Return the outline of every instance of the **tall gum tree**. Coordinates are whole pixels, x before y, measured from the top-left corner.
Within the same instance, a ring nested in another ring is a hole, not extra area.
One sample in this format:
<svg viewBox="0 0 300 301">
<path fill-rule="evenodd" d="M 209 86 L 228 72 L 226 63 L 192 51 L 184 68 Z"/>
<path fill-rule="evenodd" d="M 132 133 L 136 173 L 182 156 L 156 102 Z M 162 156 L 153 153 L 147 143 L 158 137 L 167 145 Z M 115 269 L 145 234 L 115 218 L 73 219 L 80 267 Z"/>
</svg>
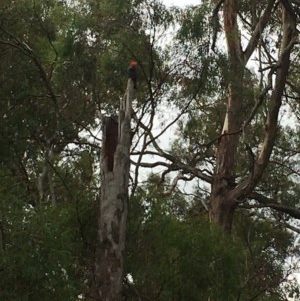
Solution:
<svg viewBox="0 0 300 301">
<path fill-rule="evenodd" d="M 231 0 L 211 1 L 202 1 L 199 6 L 187 8 L 182 14 L 180 33 L 177 37 L 167 74 L 167 78 L 175 81 L 171 83 L 164 81 L 157 90 L 170 86 L 175 83 L 175 89 L 166 92 L 168 104 L 174 104 L 179 112 L 158 134 L 154 135 L 153 122 L 148 125 L 144 114 L 138 121 L 139 129 L 144 131 L 145 142 L 142 150 L 133 154 L 134 166 L 149 168 L 163 167 L 160 184 L 168 185 L 170 194 L 179 181 L 190 181 L 195 179 L 200 186 L 198 198 L 205 202 L 212 218 L 222 229 L 231 232 L 234 213 L 238 207 L 249 208 L 270 208 L 295 218 L 300 218 L 300 213 L 294 206 L 298 199 L 291 194 L 281 199 L 272 197 L 272 191 L 261 188 L 266 176 L 273 173 L 280 165 L 268 164 L 282 147 L 282 139 L 289 131 L 279 131 L 281 125 L 278 118 L 283 98 L 288 98 L 291 94 L 291 100 L 299 95 L 291 89 L 290 79 L 298 67 L 296 61 L 290 69 L 291 56 L 297 57 L 297 26 L 299 22 L 296 2 L 268 0 L 251 2 Z M 176 123 L 179 134 L 169 151 L 159 142 L 159 138 Z M 218 33 L 223 31 L 227 46 L 225 51 L 216 45 L 214 31 Z M 146 154 L 157 156 L 153 162 L 145 162 L 140 158 Z M 249 66 L 257 54 L 258 63 L 254 74 Z M 294 157 L 288 162 L 292 165 L 298 153 L 297 142 L 293 142 Z M 172 178 L 170 186 L 163 180 L 170 174 Z M 208 49 L 214 46 L 218 49 L 214 54 Z M 155 106 L 152 116 L 157 115 Z M 256 203 L 254 207 L 250 204 L 249 200 Z M 163 158 L 168 161 L 164 162 L 158 158 Z M 294 177 L 298 176 L 297 172 L 293 172 Z M 211 149 L 214 144 L 217 150 Z M 212 22 L 207 19 L 212 16 Z M 220 20 L 224 22 L 221 27 Z"/>
<path fill-rule="evenodd" d="M 280 1 L 279 6 L 276 1 L 271 0 L 266 3 L 265 9 L 256 24 L 251 37 L 246 47 L 242 50 L 238 20 L 238 9 L 239 1 L 235 0 L 224 0 L 223 5 L 224 31 L 226 36 L 229 66 L 229 80 L 227 102 L 227 110 L 223 128 L 219 141 L 216 156 L 216 164 L 215 173 L 213 178 L 211 200 L 211 215 L 213 219 L 218 224 L 226 231 L 230 231 L 232 224 L 232 220 L 235 209 L 238 203 L 244 201 L 251 193 L 261 178 L 268 164 L 276 139 L 278 123 L 278 116 L 281 105 L 284 90 L 287 80 L 290 63 L 290 59 L 291 53 L 295 44 L 297 34 L 296 25 L 296 17 L 288 1 Z M 236 157 L 240 135 L 245 127 L 251 122 L 253 112 L 247 118 L 242 118 L 243 102 L 243 97 L 244 73 L 246 65 L 257 46 L 264 29 L 267 25 L 272 15 L 276 11 L 280 11 L 281 15 L 282 41 L 276 65 L 270 67 L 270 76 L 274 77 L 274 87 L 272 84 L 265 90 L 264 94 L 270 92 L 271 96 L 269 100 L 267 118 L 265 128 L 264 140 L 260 151 L 255 159 L 254 166 L 247 176 L 236 183 Z"/>
</svg>

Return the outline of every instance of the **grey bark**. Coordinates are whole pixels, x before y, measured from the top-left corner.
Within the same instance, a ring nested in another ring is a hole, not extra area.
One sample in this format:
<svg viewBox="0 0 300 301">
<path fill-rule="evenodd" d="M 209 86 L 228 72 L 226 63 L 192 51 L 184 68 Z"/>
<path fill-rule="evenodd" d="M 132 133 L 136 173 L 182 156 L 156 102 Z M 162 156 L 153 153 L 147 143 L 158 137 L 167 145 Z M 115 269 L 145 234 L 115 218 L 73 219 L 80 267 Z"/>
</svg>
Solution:
<svg viewBox="0 0 300 301">
<path fill-rule="evenodd" d="M 101 183 L 100 210 L 98 224 L 98 245 L 96 257 L 95 284 L 96 300 L 107 301 L 120 301 L 122 292 L 123 266 L 123 261 L 125 245 L 125 237 L 128 208 L 128 188 L 130 160 L 131 126 L 132 99 L 133 95 L 133 82 L 129 78 L 126 92 L 122 101 L 121 100 L 118 121 L 118 136 L 116 148 L 106 144 L 110 141 L 116 141 L 108 136 L 107 123 L 103 122 L 103 135 L 101 155 L 101 172 L 102 170 Z M 106 153 L 108 149 L 113 149 L 114 153 L 109 155 L 113 155 L 113 169 L 109 165 L 109 158 Z"/>
<path fill-rule="evenodd" d="M 56 207 L 56 198 L 52 176 L 53 178 L 53 173 L 51 167 L 51 166 L 53 159 L 53 149 L 52 151 L 53 146 L 51 145 L 47 145 L 45 149 L 44 156 L 43 169 L 38 181 L 39 201 L 42 202 L 46 194 L 46 190 L 49 190 L 49 194 L 52 206 Z"/>
</svg>

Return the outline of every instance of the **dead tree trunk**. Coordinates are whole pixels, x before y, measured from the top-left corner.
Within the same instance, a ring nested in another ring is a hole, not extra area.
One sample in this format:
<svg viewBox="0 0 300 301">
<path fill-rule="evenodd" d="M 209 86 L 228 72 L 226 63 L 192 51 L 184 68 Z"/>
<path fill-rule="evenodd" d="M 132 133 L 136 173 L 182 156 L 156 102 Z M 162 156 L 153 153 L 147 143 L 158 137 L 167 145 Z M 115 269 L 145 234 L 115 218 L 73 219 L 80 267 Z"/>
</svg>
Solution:
<svg viewBox="0 0 300 301">
<path fill-rule="evenodd" d="M 123 272 L 123 260 L 125 244 L 125 240 L 126 224 L 128 208 L 128 189 L 130 160 L 131 124 L 132 101 L 133 91 L 133 82 L 129 78 L 126 92 L 123 99 L 120 104 L 119 118 L 110 117 L 106 118 L 103 123 L 103 134 L 101 164 L 102 175 L 101 180 L 101 185 L 100 208 L 98 224 L 98 246 L 96 258 L 95 279 L 95 287 L 96 295 L 94 298 L 99 301 L 120 301 L 121 299 Z"/>
</svg>

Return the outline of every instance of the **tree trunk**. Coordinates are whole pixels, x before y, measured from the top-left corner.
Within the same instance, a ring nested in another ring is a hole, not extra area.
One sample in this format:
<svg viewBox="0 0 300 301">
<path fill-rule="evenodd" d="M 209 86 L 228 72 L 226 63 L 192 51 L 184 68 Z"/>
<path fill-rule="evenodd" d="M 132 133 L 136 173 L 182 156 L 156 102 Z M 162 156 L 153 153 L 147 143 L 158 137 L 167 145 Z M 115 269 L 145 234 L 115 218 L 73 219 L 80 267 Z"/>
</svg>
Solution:
<svg viewBox="0 0 300 301">
<path fill-rule="evenodd" d="M 287 2 L 282 2 L 281 8 L 282 12 L 282 41 L 276 67 L 276 75 L 274 87 L 272 91 L 268 106 L 268 112 L 265 129 L 265 135 L 261 150 L 254 163 L 253 170 L 249 171 L 248 175 L 238 183 L 235 183 L 236 154 L 239 141 L 239 136 L 245 119 L 243 105 L 245 101 L 243 94 L 243 82 L 245 66 L 256 46 L 263 29 L 266 25 L 269 19 L 272 9 L 275 5 L 275 1 L 269 0 L 264 13 L 257 24 L 252 36 L 244 52 L 242 51 L 237 22 L 237 0 L 224 0 L 224 26 L 227 42 L 230 78 L 229 79 L 227 109 L 224 125 L 217 152 L 216 159 L 216 168 L 212 186 L 211 203 L 211 215 L 214 221 L 226 231 L 230 231 L 232 224 L 234 212 L 238 202 L 244 201 L 246 197 L 250 195 L 260 180 L 267 166 L 275 143 L 277 132 L 279 111 L 282 103 L 281 101 L 289 70 L 291 52 L 296 41 L 297 34 L 296 25 L 296 17 Z"/>
<path fill-rule="evenodd" d="M 101 184 L 100 209 L 98 224 L 98 246 L 96 254 L 95 283 L 95 294 L 94 298 L 99 301 L 120 301 L 121 299 L 123 272 L 123 260 L 125 244 L 125 240 L 126 224 L 128 208 L 128 191 L 130 156 L 131 128 L 131 121 L 133 86 L 132 80 L 129 78 L 126 92 L 120 105 L 119 118 L 109 117 L 104 120 L 103 125 L 103 134 L 101 164 L 102 173 Z"/>
<path fill-rule="evenodd" d="M 236 201 L 229 198 L 229 192 L 235 187 L 235 175 L 236 155 L 239 138 L 239 133 L 242 123 L 243 81 L 244 73 L 244 67 L 242 59 L 242 53 L 240 45 L 240 40 L 237 22 L 237 13 L 236 0 L 226 0 L 224 4 L 224 27 L 226 35 L 229 64 L 229 80 L 227 106 L 227 110 L 221 138 L 220 137 L 216 160 L 216 169 L 212 187 L 211 208 L 211 216 L 221 227 L 228 231 L 230 231 Z"/>
<path fill-rule="evenodd" d="M 55 191 L 53 183 L 53 172 L 52 168 L 53 160 L 53 145 L 49 144 L 45 145 L 44 158 L 43 169 L 41 174 L 38 180 L 38 184 L 39 198 L 40 203 L 42 203 L 43 202 L 47 192 L 50 198 L 52 206 L 56 207 L 57 204 Z"/>
</svg>

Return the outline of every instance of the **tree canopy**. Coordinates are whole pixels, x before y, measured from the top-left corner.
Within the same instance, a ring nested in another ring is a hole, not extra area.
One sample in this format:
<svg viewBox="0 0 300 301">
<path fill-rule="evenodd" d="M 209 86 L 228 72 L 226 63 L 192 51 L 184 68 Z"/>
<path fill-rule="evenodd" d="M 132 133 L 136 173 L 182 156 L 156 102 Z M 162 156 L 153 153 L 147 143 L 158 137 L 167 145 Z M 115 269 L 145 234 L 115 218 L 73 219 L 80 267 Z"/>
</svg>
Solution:
<svg viewBox="0 0 300 301">
<path fill-rule="evenodd" d="M 105 117 L 117 115 L 126 88 L 128 64 L 134 59 L 138 64 L 138 87 L 135 92 L 132 111 L 128 214 L 124 260 L 122 300 L 165 301 L 205 300 L 210 301 L 252 300 L 269 301 L 298 299 L 300 294 L 295 274 L 298 270 L 299 250 L 297 236 L 300 232 L 299 187 L 300 153 L 299 27 L 300 13 L 298 0 L 269 0 L 259 1 L 229 0 L 202 0 L 195 6 L 166 8 L 159 0 L 85 0 L 75 1 L 53 0 L 3 0 L 0 5 L 0 143 L 0 300 L 98 300 L 94 290 L 99 285 L 95 275 L 99 244 L 99 200 L 101 196 L 101 128 Z"/>
</svg>

